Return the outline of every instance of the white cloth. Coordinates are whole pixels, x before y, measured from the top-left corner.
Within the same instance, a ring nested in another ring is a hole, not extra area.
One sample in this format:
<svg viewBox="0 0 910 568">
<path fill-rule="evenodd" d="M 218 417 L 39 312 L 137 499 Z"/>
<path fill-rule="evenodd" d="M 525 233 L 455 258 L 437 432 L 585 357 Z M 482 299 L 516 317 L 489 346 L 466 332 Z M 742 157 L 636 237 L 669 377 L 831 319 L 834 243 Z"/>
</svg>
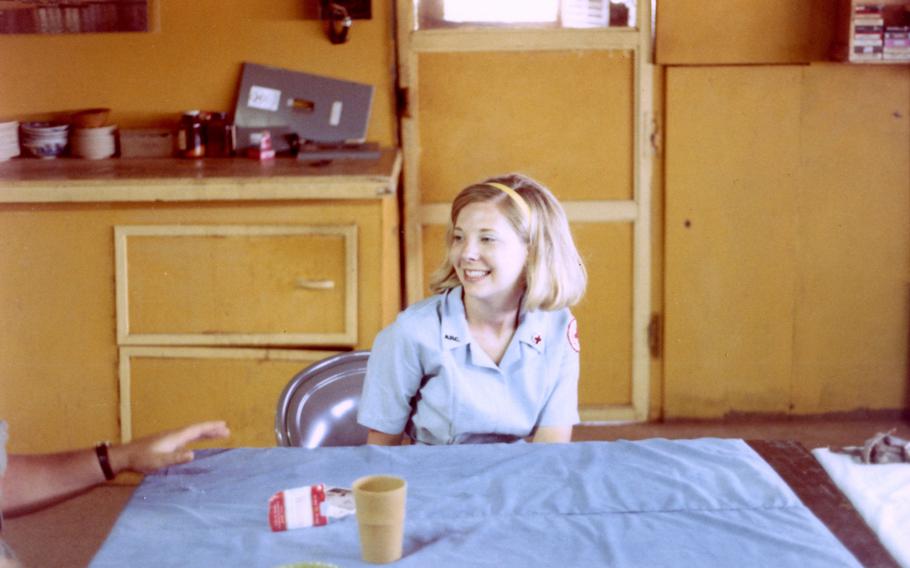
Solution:
<svg viewBox="0 0 910 568">
<path fill-rule="evenodd" d="M 851 502 L 888 551 L 901 566 L 910 568 L 910 464 L 905 463 L 883 464 L 861 464 L 848 455 L 834 453 L 824 447 L 811 451 L 838 487 Z"/>
<path fill-rule="evenodd" d="M 442 444 L 513 441 L 529 435 L 539 426 L 570 426 L 578 423 L 577 392 L 579 355 L 573 317 L 570 310 L 523 312 L 513 337 L 498 366 L 472 338 L 466 318 L 461 286 L 442 294 L 433 296 L 408 308 L 388 327 L 377 336 L 372 348 L 358 413 L 358 421 L 369 428 L 391 434 L 401 433 L 408 427 L 408 434 L 419 443 Z M 420 391 L 410 427 L 411 400 Z"/>
</svg>

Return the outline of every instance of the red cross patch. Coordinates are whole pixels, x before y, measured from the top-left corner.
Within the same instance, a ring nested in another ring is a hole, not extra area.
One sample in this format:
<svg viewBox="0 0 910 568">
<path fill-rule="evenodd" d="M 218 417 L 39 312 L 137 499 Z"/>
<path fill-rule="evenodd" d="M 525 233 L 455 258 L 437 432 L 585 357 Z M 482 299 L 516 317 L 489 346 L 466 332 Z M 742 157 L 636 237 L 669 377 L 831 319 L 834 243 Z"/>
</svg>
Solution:
<svg viewBox="0 0 910 568">
<path fill-rule="evenodd" d="M 539 345 L 542 341 L 542 337 L 538 334 L 533 337 L 533 342 L 534 340 L 535 345 Z"/>
<path fill-rule="evenodd" d="M 570 322 L 567 329 L 567 338 L 570 345 L 576 352 L 580 352 L 580 344 L 577 326 L 577 321 L 573 318 Z"/>
</svg>

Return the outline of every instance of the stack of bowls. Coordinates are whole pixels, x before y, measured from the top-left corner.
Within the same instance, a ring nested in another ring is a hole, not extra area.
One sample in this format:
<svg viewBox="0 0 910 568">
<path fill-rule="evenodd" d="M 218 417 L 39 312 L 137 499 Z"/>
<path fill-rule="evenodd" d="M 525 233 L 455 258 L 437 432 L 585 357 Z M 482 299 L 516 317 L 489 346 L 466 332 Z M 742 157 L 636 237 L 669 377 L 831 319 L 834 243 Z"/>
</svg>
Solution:
<svg viewBox="0 0 910 568">
<path fill-rule="evenodd" d="M 72 154 L 77 157 L 88 159 L 103 159 L 112 156 L 115 151 L 114 125 L 105 125 L 110 111 L 110 108 L 90 108 L 74 113 L 70 119 L 73 129 L 70 140 Z"/>
<path fill-rule="evenodd" d="M 63 153 L 67 146 L 67 133 L 69 128 L 69 124 L 64 124 L 45 122 L 26 122 L 21 125 L 22 138 L 21 143 L 27 154 L 38 158 L 47 159 L 55 158 Z"/>
<path fill-rule="evenodd" d="M 18 121 L 10 121 L 6 122 L 0 122 L 0 161 L 6 161 L 13 157 L 20 155 L 20 151 L 18 129 L 19 125 Z"/>
<path fill-rule="evenodd" d="M 71 151 L 74 156 L 87 159 L 103 159 L 111 157 L 115 151 L 115 142 L 114 133 L 116 125 L 109 125 L 90 128 L 75 128 L 70 138 Z"/>
</svg>

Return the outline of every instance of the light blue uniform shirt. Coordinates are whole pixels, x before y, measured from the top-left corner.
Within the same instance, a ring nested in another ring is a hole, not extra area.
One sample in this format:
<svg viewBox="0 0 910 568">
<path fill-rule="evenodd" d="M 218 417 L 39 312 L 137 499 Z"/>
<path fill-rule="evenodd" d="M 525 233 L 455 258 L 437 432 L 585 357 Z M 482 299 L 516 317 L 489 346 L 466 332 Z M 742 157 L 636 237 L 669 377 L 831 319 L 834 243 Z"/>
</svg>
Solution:
<svg viewBox="0 0 910 568">
<path fill-rule="evenodd" d="M 445 444 L 513 441 L 532 434 L 537 426 L 570 426 L 578 423 L 577 396 L 579 357 L 573 316 L 569 310 L 523 312 L 515 333 L 498 367 L 472 338 L 467 324 L 461 286 L 442 294 L 432 296 L 408 308 L 377 336 L 372 348 L 358 413 L 358 421 L 366 427 L 389 434 L 407 433 L 416 442 L 431 444 Z M 420 390 L 413 418 L 410 402 Z"/>
</svg>

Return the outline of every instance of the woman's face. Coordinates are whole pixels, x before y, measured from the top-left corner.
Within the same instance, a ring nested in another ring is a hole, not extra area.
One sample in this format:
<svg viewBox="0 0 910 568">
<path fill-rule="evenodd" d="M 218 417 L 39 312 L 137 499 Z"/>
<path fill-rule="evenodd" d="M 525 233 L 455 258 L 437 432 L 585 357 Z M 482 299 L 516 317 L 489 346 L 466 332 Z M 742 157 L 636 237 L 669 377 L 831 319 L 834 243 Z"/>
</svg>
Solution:
<svg viewBox="0 0 910 568">
<path fill-rule="evenodd" d="M 521 295 L 525 286 L 524 273 L 528 253 L 526 244 L 507 219 L 494 204 L 487 202 L 475 202 L 464 207 L 459 213 L 453 229 L 453 237 L 449 252 L 449 258 L 464 289 L 465 296 L 489 301 L 504 301 Z"/>
</svg>

